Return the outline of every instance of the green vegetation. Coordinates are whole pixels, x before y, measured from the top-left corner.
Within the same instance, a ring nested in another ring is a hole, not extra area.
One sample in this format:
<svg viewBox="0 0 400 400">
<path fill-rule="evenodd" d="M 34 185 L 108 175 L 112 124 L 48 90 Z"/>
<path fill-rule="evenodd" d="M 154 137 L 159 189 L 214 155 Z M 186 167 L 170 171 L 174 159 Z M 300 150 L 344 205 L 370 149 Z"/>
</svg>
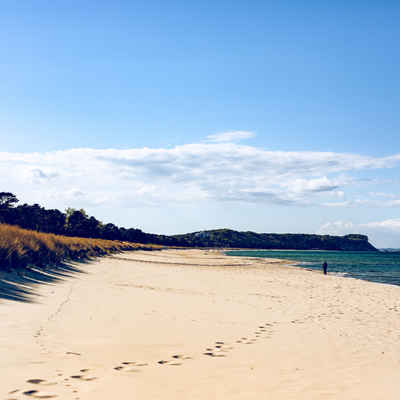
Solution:
<svg viewBox="0 0 400 400">
<path fill-rule="evenodd" d="M 38 232 L 50 233 L 70 237 L 93 238 L 116 241 L 135 243 L 187 247 L 232 247 L 270 249 L 284 249 L 307 250 L 311 249 L 330 250 L 370 251 L 377 251 L 368 241 L 368 236 L 352 234 L 341 237 L 326 235 L 298 234 L 279 234 L 267 233 L 259 234 L 252 232 L 242 232 L 226 229 L 189 233 L 189 234 L 167 236 L 145 233 L 139 229 L 119 227 L 111 223 L 104 224 L 93 216 L 89 217 L 83 209 L 77 210 L 73 208 L 67 208 L 64 213 L 56 209 L 48 210 L 37 204 L 31 205 L 25 204 L 17 206 L 18 200 L 14 194 L 6 192 L 0 192 L 0 223 L 5 223 Z"/>
<path fill-rule="evenodd" d="M 227 247 L 271 249 L 283 249 L 306 250 L 314 249 L 323 250 L 373 251 L 378 251 L 368 241 L 368 237 L 364 235 L 354 234 L 347 235 L 342 237 L 326 235 L 300 234 L 258 234 L 250 231 L 242 232 L 226 229 L 215 230 L 199 232 L 175 236 L 181 241 L 186 241 L 188 246 L 211 247 Z"/>
<path fill-rule="evenodd" d="M 18 200 L 14 194 L 6 192 L 0 192 L 0 223 L 5 223 L 11 225 L 16 225 L 22 228 L 34 231 L 74 237 L 99 238 L 101 239 L 125 241 L 135 243 L 151 243 L 150 237 L 139 229 L 131 229 L 119 228 L 111 223 L 105 224 L 93 217 L 89 217 L 83 209 L 77 210 L 73 208 L 67 208 L 64 213 L 56 209 L 46 209 L 38 204 L 30 205 L 26 204 L 15 206 Z"/>
</svg>

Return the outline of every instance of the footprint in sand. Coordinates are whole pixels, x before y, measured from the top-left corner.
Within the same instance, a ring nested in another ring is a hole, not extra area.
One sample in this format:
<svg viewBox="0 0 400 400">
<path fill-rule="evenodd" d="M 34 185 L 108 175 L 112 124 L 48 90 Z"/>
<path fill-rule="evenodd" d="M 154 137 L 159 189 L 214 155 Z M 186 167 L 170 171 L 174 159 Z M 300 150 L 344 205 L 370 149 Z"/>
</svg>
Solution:
<svg viewBox="0 0 400 400">
<path fill-rule="evenodd" d="M 53 382 L 49 382 L 45 380 L 39 379 L 31 379 L 26 381 L 28 383 L 42 385 L 50 386 L 51 385 L 55 385 L 58 383 Z"/>
<path fill-rule="evenodd" d="M 132 372 L 130 373 L 137 372 L 142 372 L 138 369 L 132 368 L 133 367 L 123 366 L 118 366 L 114 368 L 115 370 L 127 372 Z"/>
<path fill-rule="evenodd" d="M 216 346 L 215 346 L 216 348 L 225 349 L 233 349 L 233 347 L 229 346 L 229 343 L 221 342 L 216 342 Z"/>
<path fill-rule="evenodd" d="M 169 360 L 171 361 L 160 361 L 158 362 L 159 364 L 175 366 L 181 365 L 181 363 L 177 363 L 173 360 Z M 177 359 L 184 360 L 188 359 L 192 359 L 192 357 L 184 355 L 173 355 L 172 358 Z"/>
<path fill-rule="evenodd" d="M 228 344 L 230 343 L 221 342 L 219 341 L 214 343 L 216 343 L 216 346 L 214 347 L 222 347 L 230 345 Z"/>
<path fill-rule="evenodd" d="M 203 353 L 203 355 L 205 355 L 213 357 L 227 357 L 225 356 L 227 355 L 218 353 L 212 352 L 206 352 L 208 353 Z"/>
<path fill-rule="evenodd" d="M 181 363 L 174 363 L 176 362 L 169 360 L 171 361 L 158 361 L 159 364 L 165 365 L 176 366 L 181 365 Z"/>
<path fill-rule="evenodd" d="M 56 395 L 50 394 L 48 393 L 35 390 L 29 390 L 31 391 L 27 391 L 23 392 L 23 394 L 29 396 L 40 399 L 47 399 L 57 397 Z"/>
<path fill-rule="evenodd" d="M 254 342 L 258 339 L 251 339 L 245 338 L 241 338 L 241 340 L 236 341 L 237 343 L 248 344 L 254 344 Z"/>
<path fill-rule="evenodd" d="M 115 370 L 127 372 L 140 372 L 140 370 L 135 368 L 136 367 L 140 367 L 147 366 L 147 363 L 128 362 L 122 362 L 123 365 L 122 366 L 118 366 L 114 368 Z"/>
<path fill-rule="evenodd" d="M 207 353 L 203 353 L 203 355 L 205 355 L 213 357 L 225 357 L 226 355 L 220 353 L 226 353 L 233 348 L 229 346 L 229 343 L 221 342 L 215 342 L 216 344 L 215 348 L 210 348 L 206 349 L 207 351 Z"/>
<path fill-rule="evenodd" d="M 92 381 L 98 379 L 95 377 L 90 377 L 83 375 L 72 375 L 74 376 L 69 376 L 74 379 L 78 379 L 84 381 Z"/>
<path fill-rule="evenodd" d="M 265 330 L 266 326 L 258 326 L 259 330 L 260 331 L 255 332 L 255 336 L 257 337 L 266 338 L 272 338 L 273 331 L 266 329 Z"/>
<path fill-rule="evenodd" d="M 179 359 L 192 359 L 192 357 L 184 355 L 175 355 L 173 356 L 172 357 L 172 358 Z"/>
</svg>

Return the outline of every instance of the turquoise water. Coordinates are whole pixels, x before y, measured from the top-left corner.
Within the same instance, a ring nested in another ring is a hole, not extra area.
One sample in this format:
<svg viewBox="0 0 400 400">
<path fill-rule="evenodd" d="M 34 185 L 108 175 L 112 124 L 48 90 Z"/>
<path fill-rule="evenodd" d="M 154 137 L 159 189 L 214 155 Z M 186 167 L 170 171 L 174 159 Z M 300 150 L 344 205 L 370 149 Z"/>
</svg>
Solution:
<svg viewBox="0 0 400 400">
<path fill-rule="evenodd" d="M 322 265 L 325 260 L 328 264 L 328 273 L 349 278 L 355 278 L 375 282 L 400 286 L 400 252 L 368 252 L 322 251 L 277 251 L 262 250 L 258 251 L 232 251 L 226 252 L 227 256 L 259 257 L 266 258 L 274 258 L 291 260 L 300 262 L 298 266 L 315 270 L 322 270 Z"/>
</svg>

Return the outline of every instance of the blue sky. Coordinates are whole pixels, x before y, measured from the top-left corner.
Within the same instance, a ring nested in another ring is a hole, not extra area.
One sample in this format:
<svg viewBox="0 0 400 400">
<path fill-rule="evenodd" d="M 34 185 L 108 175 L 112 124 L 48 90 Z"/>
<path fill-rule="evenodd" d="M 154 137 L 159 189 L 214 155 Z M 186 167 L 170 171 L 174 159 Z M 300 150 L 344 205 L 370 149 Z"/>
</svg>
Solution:
<svg viewBox="0 0 400 400">
<path fill-rule="evenodd" d="M 297 232 L 343 234 L 355 232 L 368 234 L 374 245 L 400 247 L 399 133 L 400 123 L 400 26 L 398 22 L 400 3 L 393 1 L 114 1 L 0 1 L 0 190 L 14 192 L 22 202 L 38 203 L 51 208 L 82 207 L 101 220 L 127 227 L 137 227 L 149 232 L 172 234 L 206 229 L 227 228 L 260 232 Z"/>
</svg>

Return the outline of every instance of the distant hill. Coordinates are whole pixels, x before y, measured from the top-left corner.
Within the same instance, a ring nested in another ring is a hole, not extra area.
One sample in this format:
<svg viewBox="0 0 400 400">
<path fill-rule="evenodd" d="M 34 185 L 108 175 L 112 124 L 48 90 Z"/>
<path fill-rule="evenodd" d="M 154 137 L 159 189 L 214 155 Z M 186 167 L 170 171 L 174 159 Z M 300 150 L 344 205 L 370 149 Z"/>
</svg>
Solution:
<svg viewBox="0 0 400 400">
<path fill-rule="evenodd" d="M 169 237 L 176 238 L 182 245 L 185 241 L 187 246 L 210 247 L 230 247 L 249 248 L 272 249 L 314 250 L 365 251 L 378 251 L 375 247 L 370 244 L 367 236 L 358 234 L 351 234 L 340 237 L 340 236 L 306 234 L 282 234 L 266 233 L 260 234 L 248 231 L 242 232 L 226 229 L 195 232 L 181 235 L 174 235 Z"/>
</svg>

